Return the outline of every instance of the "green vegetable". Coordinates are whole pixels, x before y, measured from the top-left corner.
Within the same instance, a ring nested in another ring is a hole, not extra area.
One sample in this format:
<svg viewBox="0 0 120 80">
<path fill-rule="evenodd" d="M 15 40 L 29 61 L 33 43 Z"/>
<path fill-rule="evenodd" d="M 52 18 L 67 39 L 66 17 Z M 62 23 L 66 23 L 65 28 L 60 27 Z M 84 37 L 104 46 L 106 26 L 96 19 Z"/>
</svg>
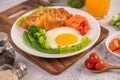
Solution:
<svg viewBox="0 0 120 80">
<path fill-rule="evenodd" d="M 31 46 L 32 45 L 30 40 L 28 36 L 28 34 L 25 30 L 23 34 L 23 39 L 28 46 Z"/>
<path fill-rule="evenodd" d="M 38 32 L 38 28 L 35 26 L 30 26 L 28 29 L 28 33 L 33 36 L 33 34 Z"/>
<path fill-rule="evenodd" d="M 21 26 L 23 22 L 24 22 L 27 17 L 28 16 L 24 16 L 22 17 L 17 21 L 17 25 L 20 26 Z M 33 11 L 36 12 L 43 11 L 44 10 L 48 8 L 49 7 L 40 6 L 37 10 Z"/>
<path fill-rule="evenodd" d="M 117 26 L 120 30 L 120 14 L 119 12 L 117 17 L 113 16 L 112 17 L 109 22 L 110 25 Z"/>
<path fill-rule="evenodd" d="M 34 11 L 37 12 L 45 10 L 49 8 L 47 7 L 41 6 L 36 10 Z"/>
<path fill-rule="evenodd" d="M 40 46 L 33 37 L 29 34 L 28 35 L 32 45 L 31 46 L 38 51 L 45 53 L 51 54 L 55 54 L 59 53 L 58 50 L 54 49 L 45 49 L 40 47 Z"/>
<path fill-rule="evenodd" d="M 17 22 L 17 25 L 20 26 L 21 26 L 24 21 L 25 21 L 26 17 L 27 16 L 25 16 L 21 17 Z"/>
<path fill-rule="evenodd" d="M 46 39 L 45 29 L 44 31 L 42 28 L 38 28 L 35 26 L 31 26 L 28 30 L 28 32 L 36 41 L 41 47 L 42 48 L 49 49 L 50 47 Z"/>
<path fill-rule="evenodd" d="M 59 46 L 56 48 L 51 48 L 49 45 L 49 44 L 46 39 L 47 39 L 46 36 L 45 31 L 43 29 L 39 28 L 35 27 L 37 26 L 32 26 L 30 27 L 29 28 L 27 33 L 26 30 L 23 34 L 23 38 L 26 44 L 32 47 L 38 51 L 45 53 L 54 54 L 64 53 L 68 53 L 78 51 L 81 49 L 82 49 L 91 43 L 91 39 L 90 38 L 86 36 L 82 37 L 81 42 L 79 44 L 71 46 L 67 46 L 63 47 Z"/>
<path fill-rule="evenodd" d="M 89 37 L 85 36 L 84 36 L 79 44 L 72 46 L 60 47 L 59 45 L 58 49 L 60 52 L 61 53 L 66 53 L 78 51 L 81 49 L 82 49 L 91 43 L 91 39 Z"/>
<path fill-rule="evenodd" d="M 82 48 L 88 45 L 91 41 L 91 39 L 89 37 L 85 36 L 84 36 L 81 41 L 81 48 Z"/>
<path fill-rule="evenodd" d="M 70 6 L 75 8 L 79 8 L 85 5 L 85 0 L 67 0 L 67 4 L 70 5 Z"/>
</svg>

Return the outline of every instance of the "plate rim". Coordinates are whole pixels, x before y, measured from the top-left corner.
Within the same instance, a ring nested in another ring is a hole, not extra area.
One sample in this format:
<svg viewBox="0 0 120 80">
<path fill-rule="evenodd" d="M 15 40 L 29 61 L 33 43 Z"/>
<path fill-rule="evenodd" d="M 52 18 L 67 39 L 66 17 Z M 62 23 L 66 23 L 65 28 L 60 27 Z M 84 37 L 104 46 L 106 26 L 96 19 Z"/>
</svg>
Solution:
<svg viewBox="0 0 120 80">
<path fill-rule="evenodd" d="M 86 12 L 81 10 L 80 11 L 86 14 L 95 20 L 97 24 L 99 27 L 98 26 L 99 30 L 98 35 L 95 41 L 91 43 L 89 47 L 88 48 L 84 50 L 83 48 L 82 51 L 80 50 L 82 52 L 76 53 L 78 52 L 75 53 L 74 51 L 74 54 L 70 53 L 72 54 L 68 53 L 63 55 L 64 54 L 54 54 L 56 56 L 53 56 L 53 54 L 52 54 L 42 53 L 45 55 L 35 54 L 29 53 L 29 52 L 23 49 L 21 49 L 22 48 L 18 46 L 14 40 L 13 35 L 12 35 L 14 31 L 13 32 L 13 28 L 16 24 L 16 22 L 23 16 L 31 13 L 35 10 L 32 10 L 24 14 L 17 19 L 12 26 L 11 31 L 11 38 L 13 42 L 17 47 L 28 54 L 29 54 L 40 57 L 47 58 L 63 58 L 73 56 L 79 54 L 83 52 L 94 45 L 97 41 L 99 38 L 101 31 L 100 24 L 98 22 L 93 16 Z M 72 7 L 58 6 L 50 6 L 48 7 L 59 8 L 60 7 L 65 8 L 77 10 L 78 10 L 80 9 L 70 8 Z M 40 51 L 39 53 L 41 53 Z M 51 55 L 52 55 L 52 56 L 51 56 Z"/>
</svg>

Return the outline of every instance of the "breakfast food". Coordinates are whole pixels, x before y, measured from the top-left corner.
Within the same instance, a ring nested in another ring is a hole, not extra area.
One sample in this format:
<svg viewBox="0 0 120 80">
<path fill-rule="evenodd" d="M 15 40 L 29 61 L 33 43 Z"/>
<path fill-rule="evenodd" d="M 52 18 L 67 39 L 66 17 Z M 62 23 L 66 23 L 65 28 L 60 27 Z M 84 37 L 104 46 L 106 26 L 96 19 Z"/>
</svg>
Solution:
<svg viewBox="0 0 120 80">
<path fill-rule="evenodd" d="M 59 32 L 54 35 L 53 32 L 54 30 L 48 32 L 46 37 L 46 31 L 41 28 L 37 28 L 36 26 L 32 26 L 30 27 L 29 27 L 28 31 L 24 31 L 23 36 L 23 40 L 24 40 L 26 44 L 32 47 L 38 51 L 45 53 L 55 54 L 62 53 L 66 53 L 78 51 L 82 49 L 88 45 L 90 44 L 91 40 L 89 37 L 85 36 L 81 38 L 81 36 L 79 36 L 76 34 L 78 33 L 73 30 L 75 29 L 71 30 L 73 29 L 64 30 L 68 32 L 68 33 L 63 32 L 59 34 L 58 34 Z M 59 38 L 59 36 L 61 37 L 62 34 L 62 38 L 64 36 L 65 39 L 67 35 L 68 38 L 69 36 L 69 40 L 68 42 L 66 41 L 60 41 L 63 39 Z M 73 40 L 71 44 L 71 37 L 75 37 L 76 39 Z M 74 32 L 71 33 L 69 32 L 70 30 Z M 67 28 L 68 27 L 64 27 L 63 29 Z M 57 39 L 58 37 L 58 40 L 55 39 Z M 62 27 L 61 28 L 62 30 Z M 79 40 L 81 41 L 78 41 Z"/>
<path fill-rule="evenodd" d="M 79 51 L 89 45 L 92 41 L 87 35 L 90 29 L 90 26 L 86 18 L 83 16 L 75 14 L 74 15 L 70 13 L 64 8 L 58 8 L 44 7 L 40 7 L 39 10 L 34 11 L 34 12 L 27 16 L 23 16 L 19 19 L 17 23 L 23 28 L 26 29 L 23 34 L 23 39 L 26 45 L 30 46 L 40 52 L 52 54 L 69 53 L 75 52 Z"/>
<path fill-rule="evenodd" d="M 71 16 L 71 15 L 68 11 L 63 8 L 50 8 L 46 9 L 42 11 L 35 12 L 30 15 L 26 17 L 25 21 L 22 23 L 22 27 L 27 29 L 29 27 L 32 25 L 34 25 L 38 27 L 42 28 L 46 30 L 49 30 L 56 27 L 62 26 L 64 24 L 64 20 L 65 20 Z"/>
<path fill-rule="evenodd" d="M 77 29 L 80 33 L 82 35 L 86 35 L 90 29 L 90 26 L 87 20 L 84 16 L 79 15 L 75 15 L 69 18 L 70 19 L 65 20 L 65 26 L 73 27 L 73 28 Z"/>
<path fill-rule="evenodd" d="M 94 52 L 90 54 L 89 59 L 85 62 L 85 66 L 89 69 L 96 70 L 100 70 L 104 68 L 104 61 L 101 59 L 99 57 L 96 52 Z"/>
<path fill-rule="evenodd" d="M 114 40 L 113 38 L 109 44 L 109 48 L 111 51 L 117 53 L 115 54 L 120 54 L 120 38 L 114 38 Z"/>
<path fill-rule="evenodd" d="M 47 40 L 52 48 L 56 48 L 58 46 L 63 46 L 61 47 L 66 46 L 71 46 L 77 44 L 81 42 L 81 39 L 82 37 L 76 29 L 69 27 L 57 27 L 59 28 L 55 28 L 50 30 L 46 32 L 47 38 Z"/>
</svg>

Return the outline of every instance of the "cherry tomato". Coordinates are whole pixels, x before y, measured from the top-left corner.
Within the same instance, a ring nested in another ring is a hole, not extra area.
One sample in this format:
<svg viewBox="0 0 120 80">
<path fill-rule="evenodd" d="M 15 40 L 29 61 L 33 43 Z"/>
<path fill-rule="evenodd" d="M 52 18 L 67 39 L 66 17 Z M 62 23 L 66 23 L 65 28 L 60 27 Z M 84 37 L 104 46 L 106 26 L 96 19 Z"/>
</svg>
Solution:
<svg viewBox="0 0 120 80">
<path fill-rule="evenodd" d="M 87 34 L 87 31 L 81 26 L 80 26 L 76 29 L 81 33 L 79 34 L 83 35 Z"/>
<path fill-rule="evenodd" d="M 87 33 L 86 30 L 83 29 L 79 31 L 81 35 L 85 35 Z"/>
<path fill-rule="evenodd" d="M 97 62 L 99 59 L 99 57 L 96 52 L 92 52 L 94 53 L 91 53 L 89 57 L 89 61 L 93 63 L 97 63 Z"/>
<path fill-rule="evenodd" d="M 86 35 L 88 31 L 90 28 L 90 26 L 89 26 L 87 21 L 82 21 L 78 27 L 77 28 L 77 29 L 80 33 L 82 35 Z"/>
<path fill-rule="evenodd" d="M 93 69 L 94 67 L 94 63 L 91 63 L 88 59 L 85 64 L 85 66 L 89 69 Z"/>
<path fill-rule="evenodd" d="M 98 70 L 105 68 L 104 67 L 104 61 L 100 59 L 99 59 L 97 63 L 95 65 L 95 69 Z"/>
</svg>

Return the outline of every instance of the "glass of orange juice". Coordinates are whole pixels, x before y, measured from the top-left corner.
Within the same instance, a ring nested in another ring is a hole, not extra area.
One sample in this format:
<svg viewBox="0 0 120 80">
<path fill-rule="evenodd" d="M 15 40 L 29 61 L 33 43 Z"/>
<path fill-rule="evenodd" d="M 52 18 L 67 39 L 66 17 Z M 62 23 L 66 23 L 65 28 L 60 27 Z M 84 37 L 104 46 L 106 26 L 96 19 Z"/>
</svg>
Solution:
<svg viewBox="0 0 120 80">
<path fill-rule="evenodd" d="M 106 14 L 107 16 L 107 14 L 109 10 L 110 4 L 110 0 L 86 0 L 86 11 L 92 15 L 92 16 L 97 17 L 104 17 Z"/>
</svg>

